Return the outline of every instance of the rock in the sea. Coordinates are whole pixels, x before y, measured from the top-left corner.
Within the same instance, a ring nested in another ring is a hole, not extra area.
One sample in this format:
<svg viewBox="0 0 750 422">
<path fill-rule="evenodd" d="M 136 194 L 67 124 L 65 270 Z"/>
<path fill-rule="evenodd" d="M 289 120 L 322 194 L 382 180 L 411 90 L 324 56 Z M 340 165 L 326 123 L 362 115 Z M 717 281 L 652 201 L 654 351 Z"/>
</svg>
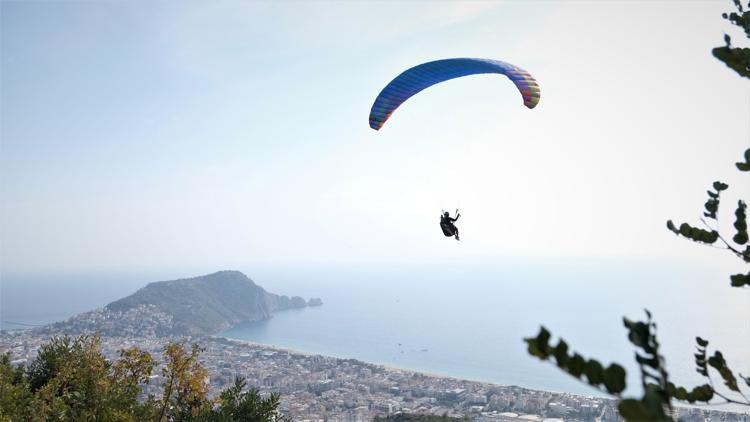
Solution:
<svg viewBox="0 0 750 422">
<path fill-rule="evenodd" d="M 301 308 L 307 306 L 307 302 L 301 297 L 299 296 L 293 296 L 291 299 L 292 307 L 297 308 Z"/>
<path fill-rule="evenodd" d="M 307 302 L 307 306 L 322 306 L 323 303 L 321 299 L 319 298 L 312 298 Z"/>
</svg>

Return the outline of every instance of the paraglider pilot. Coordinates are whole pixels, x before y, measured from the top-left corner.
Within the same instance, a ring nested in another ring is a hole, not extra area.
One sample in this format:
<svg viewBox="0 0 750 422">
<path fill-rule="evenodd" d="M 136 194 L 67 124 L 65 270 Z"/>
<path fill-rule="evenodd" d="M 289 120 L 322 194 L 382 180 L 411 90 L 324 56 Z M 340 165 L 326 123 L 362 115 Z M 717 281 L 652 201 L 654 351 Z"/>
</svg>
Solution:
<svg viewBox="0 0 750 422">
<path fill-rule="evenodd" d="M 459 233 L 457 228 L 454 224 L 455 220 L 456 222 L 460 216 L 460 213 L 456 209 L 456 217 L 451 219 L 449 212 L 445 211 L 444 212 L 441 217 L 440 225 L 443 232 L 446 237 L 455 236 L 456 240 L 460 240 L 459 237 Z"/>
</svg>

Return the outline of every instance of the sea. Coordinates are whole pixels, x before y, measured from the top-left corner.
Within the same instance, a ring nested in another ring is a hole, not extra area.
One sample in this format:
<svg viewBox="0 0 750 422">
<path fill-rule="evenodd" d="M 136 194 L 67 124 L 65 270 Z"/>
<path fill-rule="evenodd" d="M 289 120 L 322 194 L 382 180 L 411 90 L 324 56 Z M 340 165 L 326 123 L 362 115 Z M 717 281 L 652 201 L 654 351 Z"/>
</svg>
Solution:
<svg viewBox="0 0 750 422">
<path fill-rule="evenodd" d="M 253 265 L 237 268 L 271 293 L 322 298 L 323 306 L 277 312 L 269 320 L 238 325 L 219 335 L 309 353 L 348 358 L 444 376 L 561 392 L 596 395 L 600 393 L 559 370 L 553 363 L 540 361 L 527 353 L 523 338 L 535 336 L 543 325 L 553 334 L 553 341 L 562 336 L 575 352 L 604 363 L 619 362 L 628 369 L 628 393 L 638 394 L 640 381 L 634 359 L 635 349 L 628 341 L 622 317 L 642 321 L 648 308 L 656 323 L 659 343 L 673 382 L 690 388 L 706 381 L 695 372 L 693 358 L 696 335 L 710 341 L 709 350 L 719 349 L 735 371 L 750 375 L 750 292 L 729 287 L 729 271 L 686 264 L 604 259 L 552 259 L 506 258 L 469 263 L 463 262 L 339 265 Z M 3 275 L 0 293 L 0 315 L 3 329 L 17 329 L 62 320 L 77 313 L 96 308 L 131 293 L 149 282 L 198 275 L 182 271 L 132 274 Z"/>
</svg>

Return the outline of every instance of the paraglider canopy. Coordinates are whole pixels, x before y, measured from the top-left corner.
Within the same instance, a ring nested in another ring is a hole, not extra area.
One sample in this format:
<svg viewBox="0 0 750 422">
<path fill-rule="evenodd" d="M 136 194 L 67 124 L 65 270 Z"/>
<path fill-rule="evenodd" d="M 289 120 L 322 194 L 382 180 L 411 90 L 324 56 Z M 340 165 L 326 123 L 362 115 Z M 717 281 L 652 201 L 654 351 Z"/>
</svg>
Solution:
<svg viewBox="0 0 750 422">
<path fill-rule="evenodd" d="M 535 79 L 526 71 L 511 64 L 496 60 L 473 58 L 453 58 L 424 63 L 406 70 L 390 82 L 380 93 L 373 104 L 369 117 L 369 124 L 372 129 L 379 130 L 398 107 L 409 98 L 421 91 L 433 85 L 455 78 L 477 74 L 494 73 L 506 75 L 516 85 L 522 96 L 525 106 L 531 109 L 537 105 L 540 99 L 540 88 Z"/>
</svg>

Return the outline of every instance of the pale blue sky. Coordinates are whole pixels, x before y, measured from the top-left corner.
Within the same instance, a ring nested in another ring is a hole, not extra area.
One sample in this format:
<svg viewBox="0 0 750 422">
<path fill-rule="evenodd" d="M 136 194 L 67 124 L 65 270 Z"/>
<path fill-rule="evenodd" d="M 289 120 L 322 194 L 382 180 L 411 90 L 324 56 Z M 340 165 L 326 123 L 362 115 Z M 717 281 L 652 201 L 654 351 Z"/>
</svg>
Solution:
<svg viewBox="0 0 750 422">
<path fill-rule="evenodd" d="M 2 2 L 2 85 L 0 259 L 5 271 L 120 270 L 195 266 L 218 269 L 263 262 L 386 262 L 524 255 L 671 259 L 729 268 L 735 262 L 718 252 L 677 240 L 663 228 L 666 219 L 697 221 L 710 183 L 718 177 L 731 183 L 727 203 L 750 190 L 750 183 L 732 168 L 750 142 L 750 91 L 746 82 L 709 55 L 731 28 L 719 17 L 730 2 L 366 2 Z M 533 73 L 543 89 L 539 107 L 528 111 L 510 82 L 496 74 L 464 78 L 425 91 L 402 106 L 379 133 L 368 128 L 368 112 L 377 93 L 400 71 L 424 61 L 452 57 L 482 57 L 509 61 Z M 440 209 L 461 207 L 462 243 L 443 238 L 437 223 Z M 724 208 L 727 228 L 732 210 Z"/>
</svg>

